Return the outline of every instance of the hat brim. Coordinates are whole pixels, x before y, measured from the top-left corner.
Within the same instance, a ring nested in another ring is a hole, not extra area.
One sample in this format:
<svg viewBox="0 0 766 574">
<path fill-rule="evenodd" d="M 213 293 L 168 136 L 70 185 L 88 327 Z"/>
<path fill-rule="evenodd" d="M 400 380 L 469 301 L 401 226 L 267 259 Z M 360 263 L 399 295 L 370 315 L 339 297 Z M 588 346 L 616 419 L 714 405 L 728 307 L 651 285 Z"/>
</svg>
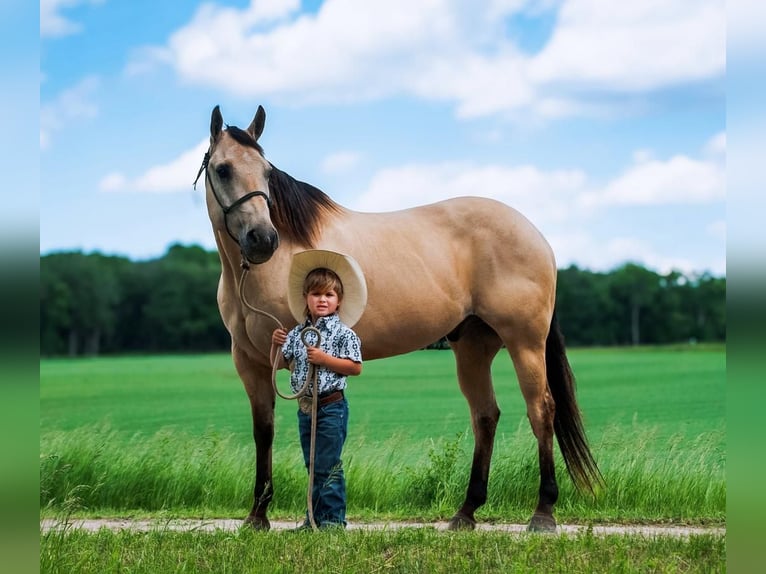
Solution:
<svg viewBox="0 0 766 574">
<path fill-rule="evenodd" d="M 291 313 L 297 322 L 301 323 L 306 319 L 304 314 L 306 302 L 303 292 L 303 283 L 308 273 L 317 268 L 326 268 L 336 273 L 342 282 L 344 294 L 338 312 L 341 322 L 352 328 L 362 317 L 367 301 L 367 286 L 363 271 L 357 262 L 350 256 L 327 250 L 307 250 L 297 253 L 293 256 L 288 278 L 288 303 Z"/>
</svg>

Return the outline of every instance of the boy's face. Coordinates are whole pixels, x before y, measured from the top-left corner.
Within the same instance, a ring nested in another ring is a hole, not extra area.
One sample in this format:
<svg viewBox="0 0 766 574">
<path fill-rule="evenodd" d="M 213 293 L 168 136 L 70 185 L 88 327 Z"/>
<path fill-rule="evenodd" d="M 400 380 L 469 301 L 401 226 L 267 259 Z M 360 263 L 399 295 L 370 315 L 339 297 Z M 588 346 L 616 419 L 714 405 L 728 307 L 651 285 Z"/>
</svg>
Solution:
<svg viewBox="0 0 766 574">
<path fill-rule="evenodd" d="M 306 300 L 309 311 L 313 320 L 331 315 L 336 312 L 339 306 L 340 302 L 337 292 L 333 289 L 316 289 L 309 292 L 306 296 Z"/>
</svg>

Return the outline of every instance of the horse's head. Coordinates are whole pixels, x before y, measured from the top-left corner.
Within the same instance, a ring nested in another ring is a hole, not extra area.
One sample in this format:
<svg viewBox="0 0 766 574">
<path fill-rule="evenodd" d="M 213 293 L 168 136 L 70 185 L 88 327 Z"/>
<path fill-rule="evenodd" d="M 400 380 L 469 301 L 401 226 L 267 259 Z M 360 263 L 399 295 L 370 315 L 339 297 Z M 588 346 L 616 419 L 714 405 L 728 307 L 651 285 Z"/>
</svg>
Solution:
<svg viewBox="0 0 766 574">
<path fill-rule="evenodd" d="M 247 131 L 229 125 L 224 131 L 222 113 L 217 105 L 212 112 L 210 130 L 210 148 L 205 158 L 207 199 L 208 212 L 215 230 L 225 230 L 239 246 L 243 258 L 254 264 L 264 263 L 270 259 L 279 245 L 279 236 L 270 216 L 271 201 L 269 186 L 269 177 L 273 166 L 263 157 L 263 150 L 258 141 L 265 125 L 265 111 L 260 105 Z"/>
</svg>

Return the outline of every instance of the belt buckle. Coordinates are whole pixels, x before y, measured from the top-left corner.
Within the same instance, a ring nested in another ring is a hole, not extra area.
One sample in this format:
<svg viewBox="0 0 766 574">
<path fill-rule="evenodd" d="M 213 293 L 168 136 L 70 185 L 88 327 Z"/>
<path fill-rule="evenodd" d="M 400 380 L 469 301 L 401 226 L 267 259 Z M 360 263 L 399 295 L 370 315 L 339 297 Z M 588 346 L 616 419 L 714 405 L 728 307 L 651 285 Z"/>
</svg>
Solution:
<svg viewBox="0 0 766 574">
<path fill-rule="evenodd" d="M 312 412 L 313 401 L 313 397 L 305 395 L 298 399 L 298 402 L 300 411 L 309 416 Z"/>
</svg>

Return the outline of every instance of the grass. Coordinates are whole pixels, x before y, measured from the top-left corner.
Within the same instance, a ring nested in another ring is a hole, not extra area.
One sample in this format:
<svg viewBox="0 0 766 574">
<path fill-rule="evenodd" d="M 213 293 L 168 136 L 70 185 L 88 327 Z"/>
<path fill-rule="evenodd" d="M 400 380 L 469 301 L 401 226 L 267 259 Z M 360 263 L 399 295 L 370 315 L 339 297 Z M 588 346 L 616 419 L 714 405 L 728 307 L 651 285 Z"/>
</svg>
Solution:
<svg viewBox="0 0 766 574">
<path fill-rule="evenodd" d="M 228 355 L 200 355 L 41 360 L 40 365 L 40 433 L 106 425 L 127 437 L 137 433 L 150 436 L 163 430 L 201 435 L 211 430 L 232 435 L 243 445 L 251 444 L 251 421 L 246 396 Z M 653 428 L 663 449 L 662 441 L 681 432 L 692 439 L 701 433 L 720 428 L 725 424 L 726 356 L 723 346 L 705 347 L 604 349 L 574 349 L 568 354 L 578 379 L 578 397 L 592 443 L 607 440 L 615 428 Z M 457 386 L 453 357 L 449 351 L 424 351 L 365 364 L 362 376 L 351 379 L 348 392 L 351 410 L 349 436 L 364 437 L 368 444 L 383 442 L 395 437 L 408 444 L 448 437 L 470 430 L 468 408 Z M 499 437 L 527 424 L 524 405 L 508 354 L 500 352 L 493 366 L 496 395 L 502 411 Z M 295 447 L 295 402 L 277 400 L 275 452 Z M 280 387 L 287 389 L 287 371 L 281 371 Z"/>
<path fill-rule="evenodd" d="M 268 572 L 276 574 L 296 572 L 390 572 L 423 573 L 560 572 L 716 572 L 725 570 L 726 560 L 725 538 L 719 535 L 692 536 L 688 538 L 619 536 L 597 537 L 586 533 L 574 536 L 510 536 L 504 533 L 447 533 L 421 528 L 392 531 L 356 531 L 295 534 L 286 532 L 267 533 L 244 530 L 238 532 L 184 533 L 158 530 L 147 533 L 102 530 L 92 535 L 78 530 L 41 534 L 40 572 L 57 573 L 99 574 L 106 572 L 156 573 L 160 572 L 215 573 Z"/>
<path fill-rule="evenodd" d="M 253 452 L 247 401 L 227 355 L 179 357 L 140 357 L 41 361 L 40 370 L 40 505 L 43 513 L 56 514 L 65 509 L 87 514 L 116 515 L 169 512 L 179 515 L 243 517 L 249 508 L 252 494 Z M 723 523 L 725 513 L 725 351 L 723 347 L 574 350 L 569 354 L 579 381 L 578 392 L 592 446 L 609 486 L 594 499 L 576 493 L 558 459 L 560 492 L 557 515 L 562 521 Z M 348 477 L 350 518 L 447 518 L 462 501 L 468 477 L 472 446 L 467 407 L 454 379 L 454 366 L 450 352 L 428 351 L 370 363 L 350 387 L 351 423 L 344 459 Z M 527 521 L 535 503 L 538 479 L 536 448 L 509 358 L 501 353 L 494 366 L 498 400 L 503 411 L 493 459 L 488 502 L 479 513 L 482 519 Z M 305 479 L 295 429 L 295 404 L 279 400 L 277 405 L 272 516 L 298 517 L 305 505 Z"/>
<path fill-rule="evenodd" d="M 51 515 L 65 508 L 102 515 L 173 512 L 179 515 L 244 517 L 252 501 L 253 457 L 247 401 L 227 356 L 147 357 L 41 362 L 40 508 Z M 580 381 L 579 395 L 594 452 L 609 486 L 594 499 L 575 492 L 558 458 L 560 497 L 556 515 L 563 521 L 722 523 L 725 515 L 725 486 L 724 350 L 720 349 L 581 350 L 570 353 Z M 352 519 L 383 515 L 393 518 L 445 518 L 462 502 L 468 478 L 472 446 L 466 403 L 455 387 L 451 353 L 431 351 L 370 363 L 349 390 L 352 416 L 344 458 L 349 486 L 349 515 Z M 498 400 L 503 410 L 490 477 L 489 499 L 480 512 L 482 519 L 526 521 L 534 505 L 539 478 L 535 446 L 509 360 L 501 355 L 494 366 Z M 274 459 L 275 498 L 271 507 L 272 516 L 298 517 L 304 508 L 306 479 L 294 426 L 294 403 L 278 401 Z"/>
<path fill-rule="evenodd" d="M 40 361 L 40 515 L 59 519 L 62 524 L 74 516 L 181 518 L 244 517 L 252 503 L 253 451 L 248 404 L 228 355 L 137 357 Z M 48 573 L 269 572 L 716 572 L 726 570 L 726 535 L 715 534 L 677 538 L 664 536 L 512 535 L 502 532 L 448 533 L 429 528 L 296 534 L 284 532 L 175 532 L 158 528 L 149 532 L 87 532 L 70 528 L 40 533 L 40 571 Z M 573 350 L 569 355 L 579 382 L 578 395 L 592 447 L 609 486 L 594 499 L 575 492 L 558 456 L 560 498 L 555 513 L 560 523 L 646 522 L 725 524 L 725 348 L 701 347 Z M 457 388 L 450 352 L 420 352 L 365 365 L 364 373 L 350 385 L 351 422 L 344 460 L 348 478 L 350 520 L 445 519 L 462 501 L 468 477 L 472 446 L 467 407 Z M 534 506 L 539 475 L 534 442 L 509 358 L 501 353 L 493 367 L 498 401 L 503 412 L 492 465 L 488 501 L 476 515 L 482 521 L 526 522 Z M 297 442 L 294 403 L 277 401 L 274 459 L 275 494 L 270 516 L 298 521 L 304 511 L 306 478 Z"/>
<path fill-rule="evenodd" d="M 231 436 L 210 433 L 200 437 L 162 432 L 149 436 L 136 435 L 125 443 L 117 432 L 101 428 L 48 434 L 43 436 L 44 450 L 41 455 L 41 509 L 53 514 L 67 508 L 78 513 L 108 515 L 173 512 L 193 516 L 244 517 L 251 503 L 252 481 L 252 448 L 236 444 Z M 666 445 L 667 458 L 647 458 L 640 447 L 655 440 L 652 433 L 630 437 L 623 433 L 628 442 L 622 450 L 603 454 L 600 464 L 609 486 L 594 499 L 576 492 L 561 470 L 559 519 L 566 522 L 643 522 L 722 523 L 725 515 L 725 479 L 722 455 L 716 446 L 721 437 L 715 433 L 700 436 L 694 449 L 680 449 L 681 435 Z M 353 521 L 383 516 L 400 519 L 448 518 L 462 501 L 469 474 L 471 440 L 463 435 L 435 444 L 419 457 L 402 455 L 395 441 L 371 449 L 354 438 L 347 444 L 346 469 L 348 481 L 349 515 Z M 487 504 L 478 513 L 482 519 L 526 522 L 534 506 L 539 478 L 534 444 L 525 428 L 496 447 Z M 270 509 L 272 516 L 299 517 L 305 507 L 306 476 L 297 452 L 274 454 L 275 497 Z"/>
</svg>

